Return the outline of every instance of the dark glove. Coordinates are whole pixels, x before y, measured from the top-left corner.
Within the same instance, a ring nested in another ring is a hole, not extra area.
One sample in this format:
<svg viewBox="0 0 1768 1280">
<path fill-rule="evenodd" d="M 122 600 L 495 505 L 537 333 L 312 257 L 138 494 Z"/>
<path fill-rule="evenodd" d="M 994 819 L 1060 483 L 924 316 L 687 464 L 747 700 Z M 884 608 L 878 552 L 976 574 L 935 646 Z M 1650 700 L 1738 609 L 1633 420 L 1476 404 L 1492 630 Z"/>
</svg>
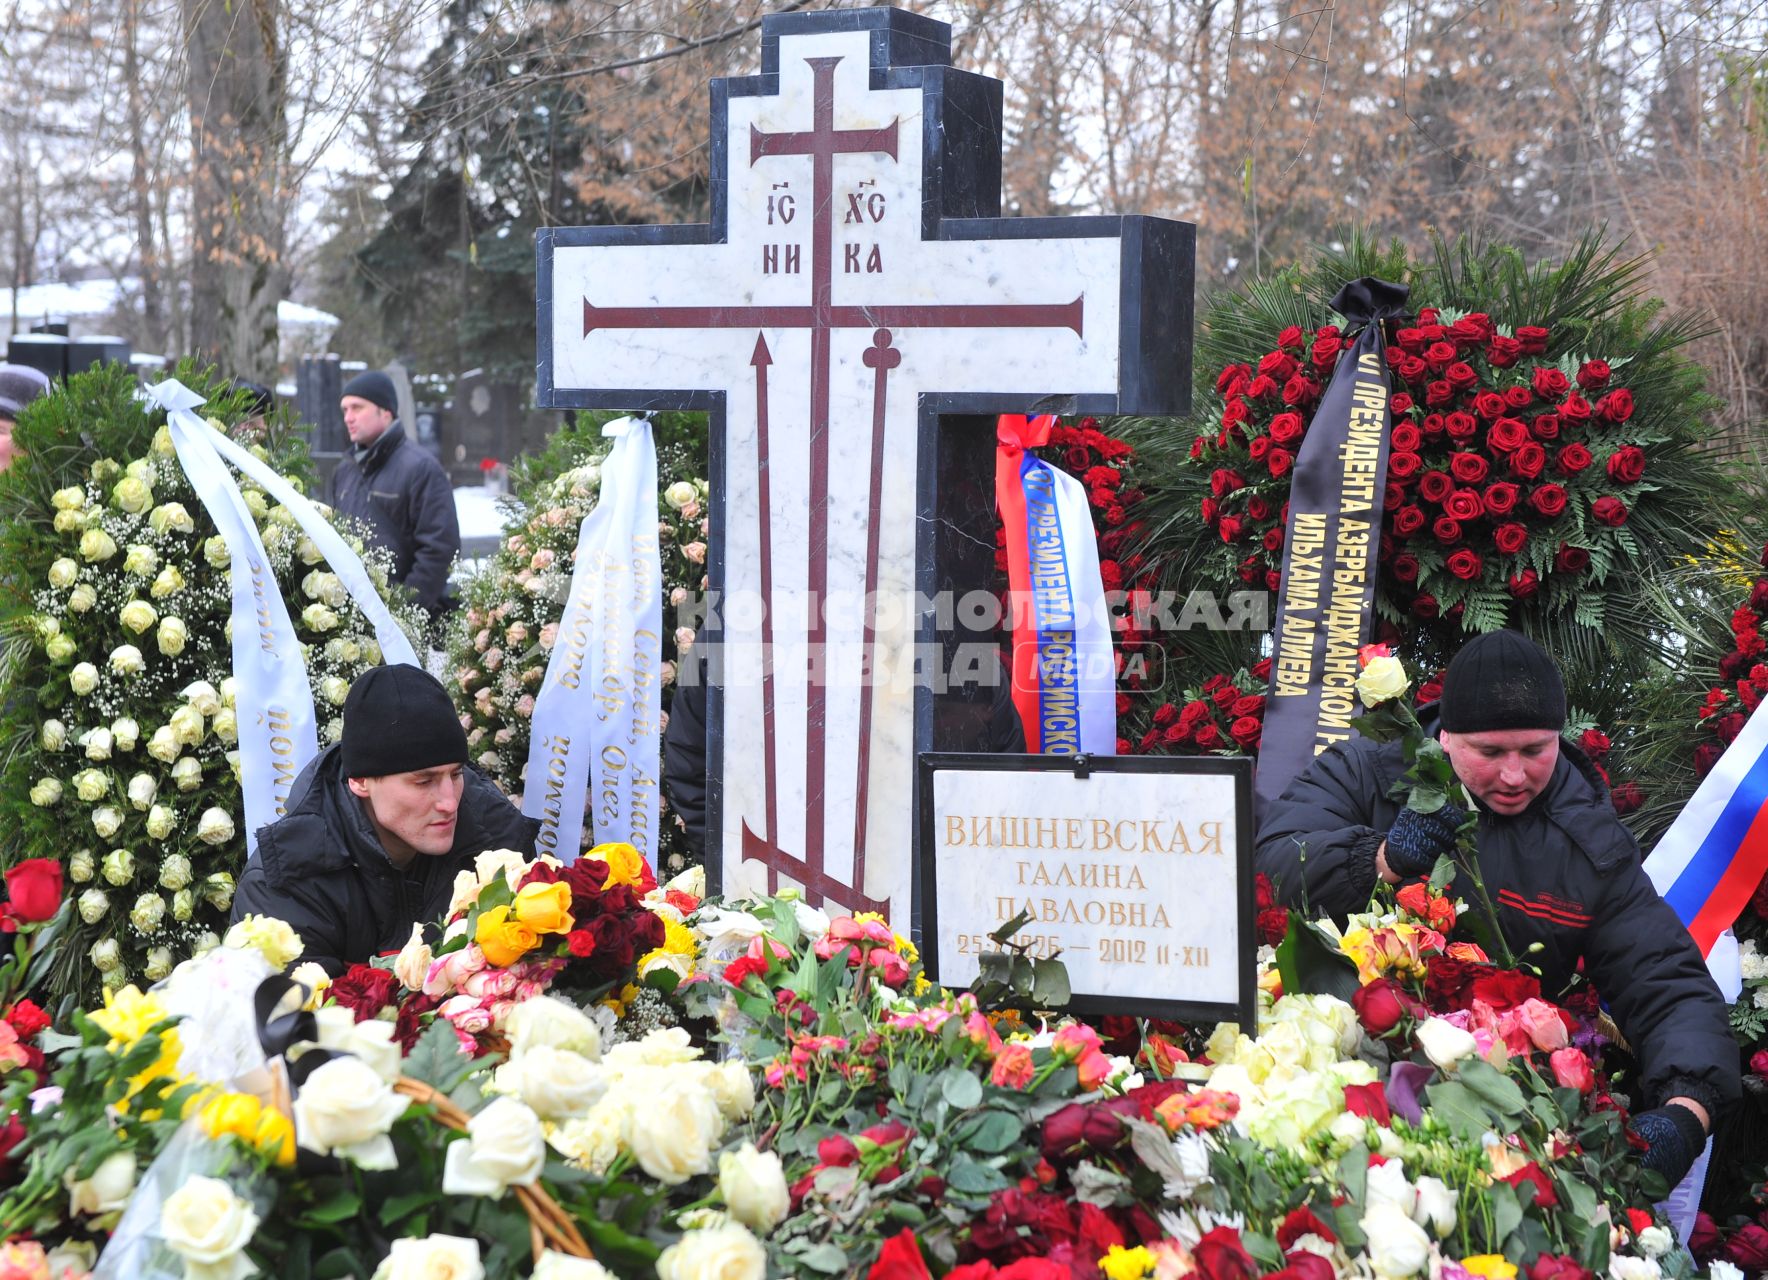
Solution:
<svg viewBox="0 0 1768 1280">
<path fill-rule="evenodd" d="M 1452 805 L 1446 804 L 1431 814 L 1421 813 L 1409 808 L 1402 810 L 1389 831 L 1386 843 L 1386 860 L 1390 869 L 1402 876 L 1429 875 L 1441 855 L 1451 852 L 1455 846 L 1457 832 L 1466 818 L 1465 812 Z"/>
<path fill-rule="evenodd" d="M 1691 1110 L 1678 1104 L 1672 1104 L 1634 1115 L 1631 1119 L 1631 1127 L 1634 1133 L 1648 1144 L 1648 1148 L 1640 1157 L 1640 1164 L 1663 1175 L 1672 1188 L 1682 1181 L 1704 1148 L 1706 1135 L 1699 1119 Z"/>
</svg>

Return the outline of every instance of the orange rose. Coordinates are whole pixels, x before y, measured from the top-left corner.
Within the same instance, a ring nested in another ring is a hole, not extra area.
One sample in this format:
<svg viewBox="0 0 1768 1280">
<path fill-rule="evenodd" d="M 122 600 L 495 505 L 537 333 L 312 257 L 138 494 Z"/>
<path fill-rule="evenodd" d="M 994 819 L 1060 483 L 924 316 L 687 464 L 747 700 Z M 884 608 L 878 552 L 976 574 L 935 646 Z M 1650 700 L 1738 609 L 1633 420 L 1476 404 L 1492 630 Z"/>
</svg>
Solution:
<svg viewBox="0 0 1768 1280">
<path fill-rule="evenodd" d="M 506 905 L 493 908 L 479 915 L 475 931 L 475 939 L 491 966 L 506 967 L 513 964 L 538 944 L 538 933 L 518 919 L 511 919 L 511 908 Z"/>
</svg>

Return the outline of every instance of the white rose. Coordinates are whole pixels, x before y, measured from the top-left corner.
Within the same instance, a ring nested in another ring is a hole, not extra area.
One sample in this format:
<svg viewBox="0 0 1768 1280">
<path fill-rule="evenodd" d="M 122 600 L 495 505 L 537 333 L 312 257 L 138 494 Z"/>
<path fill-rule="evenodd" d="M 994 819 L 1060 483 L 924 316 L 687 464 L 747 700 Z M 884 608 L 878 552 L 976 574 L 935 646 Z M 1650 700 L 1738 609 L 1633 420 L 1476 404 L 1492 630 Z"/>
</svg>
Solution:
<svg viewBox="0 0 1768 1280">
<path fill-rule="evenodd" d="M 1355 682 L 1359 698 L 1369 707 L 1398 698 L 1406 692 L 1410 684 L 1403 665 L 1396 657 L 1384 655 L 1371 659 L 1358 676 Z"/>
<path fill-rule="evenodd" d="M 105 918 L 109 911 L 110 904 L 107 894 L 102 889 L 92 888 L 82 892 L 76 900 L 76 908 L 82 920 L 89 925 L 95 925 Z"/>
<path fill-rule="evenodd" d="M 194 877 L 192 868 L 189 858 L 182 854 L 174 853 L 162 858 L 158 882 L 163 887 L 175 891 L 185 888 L 191 884 Z"/>
<path fill-rule="evenodd" d="M 74 693 L 81 696 L 89 695 L 96 688 L 98 681 L 98 671 L 91 662 L 81 662 L 72 669 L 69 676 L 70 685 Z"/>
<path fill-rule="evenodd" d="M 532 1273 L 532 1280 L 614 1280 L 613 1274 L 596 1261 L 547 1250 L 536 1264 Z"/>
<path fill-rule="evenodd" d="M 298 1144 L 321 1155 L 335 1154 L 351 1160 L 364 1169 L 387 1170 L 397 1166 L 396 1155 L 387 1131 L 407 1111 L 409 1100 L 395 1093 L 390 1085 L 368 1064 L 355 1057 L 340 1057 L 321 1064 L 308 1078 L 292 1105 Z"/>
<path fill-rule="evenodd" d="M 149 576 L 155 572 L 159 563 L 159 557 L 154 549 L 146 545 L 134 544 L 126 549 L 123 567 L 124 571 L 139 576 Z"/>
<path fill-rule="evenodd" d="M 191 707 L 204 716 L 210 716 L 216 713 L 222 705 L 221 696 L 213 684 L 205 680 L 199 680 L 189 685 L 180 693 L 180 697 Z"/>
<path fill-rule="evenodd" d="M 648 1066 L 665 1066 L 699 1061 L 700 1053 L 693 1045 L 689 1033 L 682 1027 L 670 1027 L 652 1031 L 638 1041 L 629 1041 L 616 1046 L 607 1055 L 611 1062 L 616 1062 L 623 1071 Z"/>
<path fill-rule="evenodd" d="M 347 697 L 349 689 L 349 682 L 337 676 L 325 676 L 320 683 L 320 694 L 332 705 L 341 707 Z"/>
<path fill-rule="evenodd" d="M 133 718 L 123 717 L 113 721 L 109 731 L 116 750 L 128 752 L 135 750 L 139 737 L 139 725 Z M 99 733 L 107 732 L 103 730 L 94 730 L 92 735 L 95 739 Z"/>
<path fill-rule="evenodd" d="M 399 1045 L 393 1038 L 395 1024 L 377 1019 L 358 1022 L 350 1009 L 340 1005 L 329 1005 L 315 1012 L 317 1046 L 354 1055 L 373 1069 L 388 1084 L 396 1082 L 400 1073 L 401 1054 Z"/>
<path fill-rule="evenodd" d="M 150 526 L 158 533 L 164 534 L 169 530 L 186 534 L 194 532 L 195 525 L 191 516 L 182 503 L 170 502 L 156 507 L 150 515 Z"/>
<path fill-rule="evenodd" d="M 115 807 L 106 805 L 93 810 L 91 818 L 95 830 L 101 838 L 108 839 L 122 826 L 123 814 Z"/>
<path fill-rule="evenodd" d="M 127 474 L 112 490 L 112 500 L 121 510 L 133 514 L 139 514 L 146 511 L 152 504 L 153 497 L 151 488 L 145 478 L 134 474 Z"/>
<path fill-rule="evenodd" d="M 477 1239 L 442 1235 L 432 1235 L 421 1240 L 403 1239 L 394 1241 L 390 1252 L 374 1273 L 372 1280 L 484 1280 L 485 1275 Z"/>
<path fill-rule="evenodd" d="M 77 1179 L 73 1168 L 64 1173 L 64 1185 L 69 1189 L 70 1213 L 93 1216 L 116 1211 L 125 1207 L 135 1186 L 137 1166 L 135 1155 L 128 1152 L 116 1152 L 103 1160 L 88 1178 Z"/>
<path fill-rule="evenodd" d="M 424 930 L 422 924 L 414 923 L 410 937 L 396 958 L 393 968 L 394 974 L 405 987 L 413 991 L 421 991 L 433 956 L 432 948 L 424 941 Z"/>
<path fill-rule="evenodd" d="M 76 586 L 69 596 L 68 607 L 73 613 L 84 613 L 89 611 L 96 603 L 96 589 L 90 584 L 83 583 Z"/>
<path fill-rule="evenodd" d="M 45 751 L 59 751 L 64 749 L 67 743 L 67 730 L 65 724 L 57 719 L 47 719 L 42 725 L 39 732 L 39 743 Z M 88 745 L 88 759 L 103 759 L 103 756 L 92 756 Z"/>
<path fill-rule="evenodd" d="M 174 892 L 171 908 L 174 919 L 182 923 L 190 920 L 193 915 L 196 901 L 194 892 L 187 886 Z"/>
<path fill-rule="evenodd" d="M 1661 1270 L 1658 1263 L 1651 1259 L 1618 1254 L 1610 1256 L 1608 1274 L 1612 1280 L 1659 1280 Z"/>
<path fill-rule="evenodd" d="M 721 1114 L 728 1120 L 735 1121 L 747 1117 L 754 1108 L 755 1102 L 754 1078 L 747 1064 L 739 1059 L 730 1059 L 710 1068 L 707 1081 Z"/>
<path fill-rule="evenodd" d="M 1638 1234 L 1636 1245 L 1642 1254 L 1649 1258 L 1659 1258 L 1674 1248 L 1675 1240 L 1669 1229 L 1660 1225 L 1655 1225 L 1645 1229 Z"/>
<path fill-rule="evenodd" d="M 647 1174 L 672 1186 L 711 1170 L 711 1150 L 726 1126 L 710 1093 L 689 1080 L 667 1079 L 641 1107 L 628 1112 L 622 1138 Z"/>
<path fill-rule="evenodd" d="M 77 650 L 77 646 L 70 636 L 63 634 L 55 634 L 50 637 L 45 646 L 45 654 L 54 662 L 58 663 L 63 662 L 72 657 Z"/>
<path fill-rule="evenodd" d="M 160 570 L 150 587 L 150 595 L 156 599 L 164 599 L 176 594 L 185 587 L 186 582 L 180 570 L 175 565 L 167 565 Z"/>
<path fill-rule="evenodd" d="M 676 511 L 680 511 L 697 497 L 697 490 L 690 481 L 678 481 L 668 486 L 664 493 L 664 501 Z"/>
<path fill-rule="evenodd" d="M 658 1280 L 761 1280 L 766 1271 L 766 1252 L 762 1245 L 746 1227 L 734 1222 L 719 1226 L 687 1232 L 678 1243 L 665 1250 L 656 1263 Z"/>
<path fill-rule="evenodd" d="M 560 1121 L 586 1114 L 608 1089 L 608 1078 L 601 1068 L 578 1053 L 544 1044 L 531 1046 L 520 1051 L 496 1071 L 492 1087 L 497 1092 L 516 1096 L 542 1118 L 551 1121 Z"/>
<path fill-rule="evenodd" d="M 33 804 L 42 807 L 50 807 L 60 802 L 63 797 L 64 789 L 60 780 L 53 778 L 41 778 L 30 789 L 30 798 Z"/>
<path fill-rule="evenodd" d="M 136 929 L 143 933 L 157 932 L 163 922 L 167 907 L 165 900 L 156 892 L 147 892 L 139 897 L 130 912 L 130 920 Z"/>
<path fill-rule="evenodd" d="M 196 834 L 200 840 L 211 845 L 223 844 L 232 839 L 235 833 L 235 825 L 230 815 L 222 809 L 212 807 L 205 810 L 200 817 Z"/>
<path fill-rule="evenodd" d="M 175 617 L 168 617 L 161 620 L 156 633 L 156 645 L 162 654 L 168 656 L 177 656 L 183 652 L 188 642 L 189 635 L 187 626 L 182 619 Z"/>
<path fill-rule="evenodd" d="M 1460 1061 L 1477 1052 L 1477 1043 L 1473 1035 L 1438 1017 L 1431 1017 L 1418 1026 L 1415 1032 L 1419 1045 L 1434 1064 L 1445 1071 L 1451 1071 Z"/>
<path fill-rule="evenodd" d="M 72 854 L 68 863 L 68 878 L 77 883 L 89 882 L 96 873 L 96 862 L 91 849 L 79 849 Z"/>
<path fill-rule="evenodd" d="M 107 985 L 121 986 L 123 979 L 123 962 L 119 943 L 113 938 L 102 938 L 89 949 L 89 957 L 93 964 L 106 978 Z M 113 974 L 116 978 L 115 984 L 111 981 Z"/>
<path fill-rule="evenodd" d="M 167 726 L 172 732 L 173 736 L 181 746 L 195 746 L 201 743 L 206 733 L 205 715 L 192 705 L 186 705 L 173 712 Z"/>
<path fill-rule="evenodd" d="M 1367 1253 L 1375 1274 L 1388 1280 L 1398 1280 L 1415 1275 L 1424 1267 L 1430 1256 L 1430 1240 L 1424 1231 L 1397 1205 L 1390 1202 L 1383 1202 L 1371 1206 L 1359 1222 L 1367 1238 Z"/>
<path fill-rule="evenodd" d="M 130 600 L 119 612 L 119 621 L 127 629 L 138 635 L 153 627 L 158 622 L 158 613 L 151 604 L 141 600 Z"/>
<path fill-rule="evenodd" d="M 89 563 L 98 563 L 113 557 L 118 549 L 116 542 L 100 528 L 88 528 L 82 534 L 79 546 L 80 555 Z"/>
<path fill-rule="evenodd" d="M 301 622 L 310 630 L 322 632 L 334 629 L 339 625 L 338 615 L 329 607 L 323 604 L 315 603 L 308 606 L 301 611 Z"/>
<path fill-rule="evenodd" d="M 88 731 L 80 736 L 79 745 L 83 747 L 87 759 L 96 762 L 109 761 L 117 742 L 111 731 L 102 727 Z"/>
<path fill-rule="evenodd" d="M 227 567 L 231 559 L 231 554 L 222 535 L 215 535 L 206 539 L 203 545 L 204 558 L 211 566 L 218 569 Z"/>
<path fill-rule="evenodd" d="M 169 976 L 174 968 L 174 960 L 170 949 L 165 946 L 158 946 L 148 949 L 144 966 L 144 976 L 152 981 L 160 981 Z"/>
<path fill-rule="evenodd" d="M 1430 1228 L 1438 1239 L 1444 1239 L 1454 1230 L 1457 1222 L 1457 1206 L 1458 1192 L 1433 1176 L 1422 1176 L 1417 1179 L 1415 1187 L 1417 1198 L 1412 1215 L 1419 1225 Z"/>
<path fill-rule="evenodd" d="M 196 789 L 201 785 L 202 769 L 200 762 L 194 757 L 177 757 L 176 746 L 174 742 L 174 753 L 171 771 L 171 776 L 179 791 L 187 793 Z"/>
<path fill-rule="evenodd" d="M 112 885 L 123 886 L 131 882 L 135 873 L 135 862 L 132 852 L 127 849 L 114 849 L 104 856 L 101 865 L 101 873 L 104 879 Z"/>
<path fill-rule="evenodd" d="M 745 1143 L 739 1150 L 721 1154 L 718 1165 L 718 1179 L 720 1192 L 733 1218 L 757 1232 L 766 1233 L 783 1220 L 790 1208 L 790 1195 L 779 1156 L 773 1152 L 761 1153 L 750 1143 Z"/>
<path fill-rule="evenodd" d="M 594 1020 L 575 1006 L 555 996 L 544 995 L 519 1003 L 510 1015 L 503 1032 L 510 1041 L 514 1056 L 541 1045 L 574 1052 L 594 1062 L 602 1058 L 600 1030 Z"/>
<path fill-rule="evenodd" d="M 145 663 L 140 649 L 132 645 L 125 644 L 114 648 L 109 656 L 108 663 L 113 672 L 126 676 L 137 674 L 144 669 Z"/>
<path fill-rule="evenodd" d="M 150 737 L 146 748 L 149 755 L 167 764 L 177 760 L 182 750 L 182 746 L 175 732 L 170 725 L 158 727 Z"/>
<path fill-rule="evenodd" d="M 77 511 L 85 507 L 86 497 L 83 488 L 75 486 L 57 490 L 52 496 L 52 507 L 58 511 Z"/>
<path fill-rule="evenodd" d="M 160 804 L 155 804 L 149 809 L 145 825 L 147 834 L 153 839 L 162 840 L 168 837 L 174 829 L 176 820 L 175 811 L 168 806 Z"/>
<path fill-rule="evenodd" d="M 133 776 L 128 783 L 127 797 L 132 805 L 139 811 L 149 810 L 157 794 L 158 784 L 156 779 L 144 772 Z"/>
<path fill-rule="evenodd" d="M 224 912 L 229 911 L 236 888 L 234 877 L 229 872 L 217 872 L 206 877 L 202 886 L 203 897 L 218 911 Z M 301 939 L 290 929 L 289 935 L 293 940 L 296 956 L 304 948 Z M 275 962 L 278 967 L 286 967 L 290 960 Z"/>
<path fill-rule="evenodd" d="M 243 1253 L 259 1226 L 259 1218 L 250 1202 L 240 1198 L 226 1181 L 195 1174 L 165 1200 L 160 1214 L 160 1233 L 167 1245 L 185 1259 L 187 1280 L 239 1280 L 257 1273 L 258 1268 Z"/>
<path fill-rule="evenodd" d="M 546 1145 L 540 1120 L 533 1110 L 517 1098 L 499 1097 L 470 1119 L 467 1140 L 452 1142 L 447 1149 L 443 1185 L 444 1194 L 466 1194 L 493 1197 L 501 1196 L 510 1185 L 531 1186 L 538 1180 L 545 1160 Z"/>
<path fill-rule="evenodd" d="M 50 568 L 48 579 L 51 586 L 58 589 L 64 589 L 74 584 L 77 579 L 79 569 L 77 563 L 71 559 L 63 557 L 57 559 Z"/>
<path fill-rule="evenodd" d="M 88 768 L 77 772 L 70 780 L 79 799 L 87 803 L 92 803 L 105 797 L 109 791 L 109 779 L 106 774 L 95 769 Z"/>
</svg>

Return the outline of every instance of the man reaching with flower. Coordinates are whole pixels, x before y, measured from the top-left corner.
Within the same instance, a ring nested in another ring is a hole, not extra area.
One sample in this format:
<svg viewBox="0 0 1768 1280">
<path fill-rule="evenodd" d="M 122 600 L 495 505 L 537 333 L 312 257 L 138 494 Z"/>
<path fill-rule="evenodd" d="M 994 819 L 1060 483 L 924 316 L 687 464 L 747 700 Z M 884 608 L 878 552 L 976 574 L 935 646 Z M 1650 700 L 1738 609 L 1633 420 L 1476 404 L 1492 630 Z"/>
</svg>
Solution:
<svg viewBox="0 0 1768 1280">
<path fill-rule="evenodd" d="M 305 943 L 300 962 L 316 961 L 334 976 L 378 954 L 401 949 L 415 925 L 439 921 L 448 911 L 456 875 L 487 849 L 513 849 L 532 856 L 536 827 L 489 780 L 469 766 L 466 736 L 442 686 L 421 668 L 403 664 L 372 668 L 357 678 L 345 700 L 341 742 L 319 754 L 293 783 L 284 817 L 258 830 L 256 850 L 239 881 L 231 910 L 234 923 L 249 915 L 274 917 L 292 926 Z"/>
<path fill-rule="evenodd" d="M 1639 1062 L 1642 1095 L 1632 1128 L 1649 1146 L 1643 1162 L 1676 1184 L 1699 1154 L 1716 1112 L 1741 1094 L 1738 1048 L 1729 1031 L 1727 1008 L 1691 936 L 1642 871 L 1639 848 L 1612 808 L 1606 783 L 1577 745 L 1561 737 L 1567 704 L 1562 676 L 1549 654 L 1517 632 L 1500 631 L 1476 636 L 1448 666 L 1440 702 L 1417 713 L 1426 736 L 1434 734 L 1475 808 L 1477 861 L 1507 942 L 1525 964 L 1539 970 L 1542 991 L 1557 995 L 1581 969 L 1610 1009 Z M 1378 879 L 1393 884 L 1429 876 L 1441 856 L 1452 853 L 1468 815 L 1451 803 L 1430 814 L 1405 807 L 1405 744 L 1357 739 L 1326 750 L 1260 815 L 1256 866 L 1274 882 L 1280 899 L 1340 918 L 1366 908 Z"/>
</svg>

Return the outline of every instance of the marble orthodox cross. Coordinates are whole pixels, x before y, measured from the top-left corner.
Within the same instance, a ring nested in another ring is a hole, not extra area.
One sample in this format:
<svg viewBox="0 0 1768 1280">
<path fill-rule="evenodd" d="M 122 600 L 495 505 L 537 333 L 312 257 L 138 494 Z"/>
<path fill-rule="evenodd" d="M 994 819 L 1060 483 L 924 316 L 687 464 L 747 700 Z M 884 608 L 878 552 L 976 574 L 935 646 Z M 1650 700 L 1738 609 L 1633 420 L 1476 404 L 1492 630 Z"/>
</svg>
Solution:
<svg viewBox="0 0 1768 1280">
<path fill-rule="evenodd" d="M 713 554 L 710 562 L 719 676 L 710 699 L 708 866 L 727 893 L 798 885 L 811 903 L 884 912 L 904 931 L 910 918 L 916 750 L 971 744 L 933 741 L 934 703 L 947 696 L 935 593 L 991 588 L 993 515 L 986 480 L 994 434 L 953 416 L 1025 411 L 1182 413 L 1190 379 L 1192 229 L 1184 224 L 1130 217 L 999 219 L 1001 84 L 951 68 L 948 27 L 898 10 L 866 9 L 769 17 L 763 24 L 763 74 L 713 83 L 710 225 L 553 229 L 539 233 L 539 404 L 557 407 L 712 409 Z M 985 549 L 941 564 L 941 528 Z"/>
</svg>

